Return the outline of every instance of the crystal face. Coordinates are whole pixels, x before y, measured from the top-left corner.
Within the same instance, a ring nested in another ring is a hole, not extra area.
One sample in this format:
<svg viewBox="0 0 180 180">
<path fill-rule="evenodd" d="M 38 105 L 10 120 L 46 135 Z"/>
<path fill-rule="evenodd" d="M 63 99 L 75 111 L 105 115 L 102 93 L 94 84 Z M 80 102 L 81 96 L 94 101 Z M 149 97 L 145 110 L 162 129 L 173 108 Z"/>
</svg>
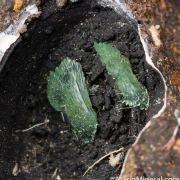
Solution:
<svg viewBox="0 0 180 180">
<path fill-rule="evenodd" d="M 91 143 L 94 139 L 97 127 L 97 117 L 95 112 L 92 107 L 85 81 L 85 78 L 82 69 L 81 65 L 79 63 L 68 58 L 65 58 L 60 65 L 61 66 L 56 67 L 55 71 L 51 72 L 48 77 L 47 92 L 48 99 L 50 103 L 54 108 L 56 110 L 65 112 L 67 116 L 71 123 L 74 132 L 77 138 L 85 144 L 87 143 Z"/>
<path fill-rule="evenodd" d="M 134 75 L 129 62 L 128 58 L 127 58 L 121 54 L 119 50 L 113 47 L 112 45 L 104 43 L 96 43 L 95 42 L 94 47 L 96 51 L 99 56 L 102 63 L 106 68 L 109 75 L 113 76 L 112 77 L 115 81 L 115 88 L 117 96 L 122 97 L 122 102 L 131 107 L 140 107 L 140 109 L 147 109 L 149 106 L 149 98 L 148 93 L 145 87 L 140 83 L 135 75 Z"/>
</svg>

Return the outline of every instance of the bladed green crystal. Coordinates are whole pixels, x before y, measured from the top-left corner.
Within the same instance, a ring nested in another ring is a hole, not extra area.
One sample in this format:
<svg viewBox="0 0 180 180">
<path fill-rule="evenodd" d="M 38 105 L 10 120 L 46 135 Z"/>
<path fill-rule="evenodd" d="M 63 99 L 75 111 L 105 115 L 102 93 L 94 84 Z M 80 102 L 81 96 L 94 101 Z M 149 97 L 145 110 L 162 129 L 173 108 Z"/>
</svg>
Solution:
<svg viewBox="0 0 180 180">
<path fill-rule="evenodd" d="M 81 141 L 85 144 L 87 143 L 91 143 L 94 139 L 97 127 L 97 117 L 95 112 L 92 108 L 92 104 L 91 103 L 86 85 L 84 76 L 81 65 L 77 62 L 66 57 L 58 67 L 56 67 L 55 71 L 51 72 L 48 77 L 47 90 L 47 96 L 50 103 L 54 108 L 56 110 L 65 112 L 67 116 L 71 123 L 74 132 L 77 137 Z"/>
<path fill-rule="evenodd" d="M 94 47 L 96 51 L 99 56 L 102 63 L 106 68 L 109 75 L 113 76 L 112 77 L 115 81 L 115 86 L 116 94 L 121 96 L 123 98 L 122 102 L 131 107 L 140 107 L 140 109 L 147 109 L 149 106 L 149 98 L 148 93 L 145 87 L 140 83 L 135 75 L 134 75 L 129 62 L 128 58 L 127 58 L 121 54 L 119 50 L 113 47 L 112 45 L 104 43 L 96 43 L 95 42 Z"/>
</svg>

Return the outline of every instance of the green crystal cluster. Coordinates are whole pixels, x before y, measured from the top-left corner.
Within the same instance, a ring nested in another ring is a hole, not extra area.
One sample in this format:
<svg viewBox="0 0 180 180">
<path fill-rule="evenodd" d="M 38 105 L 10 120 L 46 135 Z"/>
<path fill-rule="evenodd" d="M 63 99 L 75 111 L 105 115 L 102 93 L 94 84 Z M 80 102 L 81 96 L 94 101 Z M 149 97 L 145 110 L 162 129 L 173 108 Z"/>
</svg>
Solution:
<svg viewBox="0 0 180 180">
<path fill-rule="evenodd" d="M 79 63 L 68 58 L 65 58 L 62 62 L 54 71 L 50 72 L 49 77 L 48 75 L 47 92 L 48 100 L 55 110 L 65 112 L 67 116 L 71 123 L 74 132 L 78 139 L 82 141 L 84 144 L 93 142 L 96 133 L 97 127 L 97 116 L 95 112 L 92 107 L 85 81 L 85 78 L 82 69 L 81 65 Z M 112 76 L 115 81 L 115 87 L 116 93 L 122 100 L 122 102 L 131 107 L 140 107 L 140 109 L 147 109 L 149 106 L 149 98 L 148 93 L 145 87 L 141 84 L 133 73 L 131 66 L 128 59 L 124 56 L 115 48 L 112 45 L 104 43 L 95 43 L 94 47 L 97 53 L 100 57 L 101 63 L 106 67 L 108 74 Z"/>
<path fill-rule="evenodd" d="M 48 99 L 50 103 L 54 108 L 56 110 L 65 112 L 67 116 L 71 123 L 73 130 L 75 134 L 78 138 L 80 140 L 85 144 L 87 143 L 91 143 L 94 139 L 97 127 L 97 118 L 96 114 L 92 108 L 92 104 L 91 103 L 86 85 L 84 76 L 81 65 L 79 63 L 68 58 L 65 58 L 62 62 L 58 67 L 56 67 L 55 71 L 51 72 L 48 77 L 47 92 Z"/>
<path fill-rule="evenodd" d="M 95 42 L 94 47 L 96 51 L 99 56 L 102 63 L 106 68 L 109 75 L 113 76 L 112 77 L 115 81 L 115 88 L 117 95 L 121 95 L 123 99 L 122 102 L 131 107 L 140 107 L 140 109 L 147 109 L 149 106 L 149 98 L 148 93 L 145 87 L 141 84 L 133 73 L 131 66 L 128 59 L 120 53 L 118 49 L 114 48 L 112 45 L 104 43 L 96 43 Z"/>
</svg>

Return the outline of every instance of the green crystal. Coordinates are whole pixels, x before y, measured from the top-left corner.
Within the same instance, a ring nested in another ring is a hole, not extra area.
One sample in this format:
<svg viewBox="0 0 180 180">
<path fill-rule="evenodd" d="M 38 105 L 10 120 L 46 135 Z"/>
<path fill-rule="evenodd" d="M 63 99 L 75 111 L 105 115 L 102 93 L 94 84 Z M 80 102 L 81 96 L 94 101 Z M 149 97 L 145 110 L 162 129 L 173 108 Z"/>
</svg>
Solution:
<svg viewBox="0 0 180 180">
<path fill-rule="evenodd" d="M 116 94 L 122 97 L 123 98 L 122 102 L 131 107 L 140 107 L 140 109 L 147 109 L 149 106 L 149 98 L 147 90 L 138 80 L 136 76 L 134 75 L 129 62 L 128 58 L 127 58 L 121 54 L 119 50 L 113 47 L 112 45 L 104 43 L 95 43 L 94 47 L 97 53 L 100 57 L 102 64 L 106 67 L 108 74 L 112 76 L 112 77 L 115 81 L 115 86 Z"/>
<path fill-rule="evenodd" d="M 48 99 L 50 103 L 54 108 L 56 110 L 65 112 L 67 116 L 71 123 L 73 130 L 75 134 L 78 138 L 80 140 L 84 143 L 91 143 L 94 139 L 97 127 L 97 118 L 96 114 L 92 108 L 92 104 L 91 103 L 86 85 L 84 76 L 81 65 L 79 63 L 68 58 L 65 58 L 62 62 L 52 73 L 51 71 L 48 77 L 47 92 Z"/>
</svg>

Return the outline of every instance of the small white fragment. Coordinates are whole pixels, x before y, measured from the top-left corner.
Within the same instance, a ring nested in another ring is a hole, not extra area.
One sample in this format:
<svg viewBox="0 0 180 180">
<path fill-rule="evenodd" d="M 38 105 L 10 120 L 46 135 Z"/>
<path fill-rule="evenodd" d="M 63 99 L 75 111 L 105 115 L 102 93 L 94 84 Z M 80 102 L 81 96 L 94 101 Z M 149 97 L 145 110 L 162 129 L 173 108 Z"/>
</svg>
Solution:
<svg viewBox="0 0 180 180">
<path fill-rule="evenodd" d="M 58 170 L 58 169 L 57 167 L 52 175 L 52 178 L 55 178 L 57 174 Z"/>
<path fill-rule="evenodd" d="M 109 158 L 109 164 L 113 167 L 115 167 L 120 164 L 120 160 L 121 160 L 123 156 L 122 152 L 118 153 L 117 155 L 111 154 Z"/>
<path fill-rule="evenodd" d="M 19 174 L 19 170 L 18 163 L 16 163 L 14 167 L 12 172 L 13 176 L 17 176 Z"/>
<path fill-rule="evenodd" d="M 178 122 L 178 126 L 180 126 L 180 110 L 176 109 L 175 108 L 174 114 Z"/>
<path fill-rule="evenodd" d="M 156 25 L 157 26 L 151 25 L 151 28 L 150 26 L 149 30 L 151 33 L 152 38 L 155 45 L 155 46 L 159 47 L 163 44 L 162 43 L 160 39 L 160 34 L 159 36 L 160 32 L 159 31 L 160 27 Z"/>
<path fill-rule="evenodd" d="M 35 4 L 27 6 L 25 10 L 29 13 L 32 14 L 38 14 L 38 9 L 36 5 Z"/>
<path fill-rule="evenodd" d="M 60 176 L 58 175 L 56 178 L 56 180 L 62 180 Z"/>
</svg>

